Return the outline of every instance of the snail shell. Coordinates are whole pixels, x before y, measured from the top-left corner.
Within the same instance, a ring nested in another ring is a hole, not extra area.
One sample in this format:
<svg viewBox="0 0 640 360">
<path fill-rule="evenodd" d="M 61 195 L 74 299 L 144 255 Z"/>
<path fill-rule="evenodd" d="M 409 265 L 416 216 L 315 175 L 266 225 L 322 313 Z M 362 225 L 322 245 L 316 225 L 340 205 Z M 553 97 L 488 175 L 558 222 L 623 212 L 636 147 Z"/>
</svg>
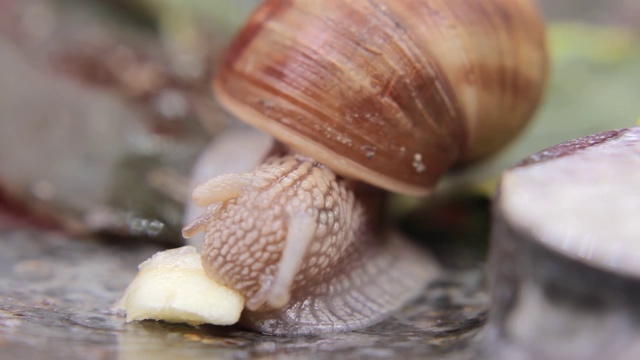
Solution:
<svg viewBox="0 0 640 360">
<path fill-rule="evenodd" d="M 254 13 L 231 46 L 213 86 L 222 105 L 244 121 L 270 134 L 287 146 L 276 146 L 270 157 L 253 172 L 218 176 L 197 187 L 193 195 L 195 203 L 208 209 L 182 230 L 186 238 L 204 231 L 203 264 L 210 277 L 241 292 L 247 299 L 242 323 L 259 331 L 275 334 L 304 334 L 357 329 L 379 321 L 421 292 L 425 284 L 437 274 L 432 258 L 403 240 L 385 225 L 385 193 L 381 188 L 408 194 L 428 194 L 440 176 L 454 164 L 474 160 L 494 152 L 522 129 L 540 99 L 547 67 L 542 21 L 527 0 L 402 0 L 375 1 L 371 0 L 278 1 L 265 1 Z"/>
<path fill-rule="evenodd" d="M 487 156 L 502 147 L 524 127 L 539 102 L 546 78 L 547 64 L 543 23 L 537 11 L 528 0 L 401 0 L 391 1 L 347 0 L 300 1 L 292 0 L 265 1 L 250 18 L 229 49 L 214 85 L 217 97 L 224 107 L 246 122 L 269 133 L 280 141 L 330 167 L 340 174 L 400 193 L 420 195 L 428 194 L 441 175 L 455 163 L 468 162 Z"/>
</svg>

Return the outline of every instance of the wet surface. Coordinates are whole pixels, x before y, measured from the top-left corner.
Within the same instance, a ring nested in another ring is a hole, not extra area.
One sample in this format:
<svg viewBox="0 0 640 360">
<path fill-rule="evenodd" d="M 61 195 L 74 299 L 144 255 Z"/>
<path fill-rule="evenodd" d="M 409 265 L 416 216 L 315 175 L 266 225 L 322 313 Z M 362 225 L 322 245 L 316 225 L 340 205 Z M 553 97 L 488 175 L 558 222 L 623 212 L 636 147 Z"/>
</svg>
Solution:
<svg viewBox="0 0 640 360">
<path fill-rule="evenodd" d="M 84 239 L 72 239 L 41 232 L 15 231 L 0 233 L 0 324 L 0 358 L 97 359 L 158 359 L 171 358 L 272 359 L 309 358 L 314 359 L 337 358 L 423 358 L 428 355 L 433 359 L 472 359 L 476 354 L 474 343 L 486 319 L 488 299 L 484 289 L 481 269 L 450 272 L 431 285 L 422 297 L 383 323 L 361 331 L 310 337 L 280 337 L 266 336 L 234 327 L 199 326 L 195 327 L 150 321 L 126 324 L 123 318 L 113 314 L 110 307 L 119 297 L 135 274 L 137 265 L 161 248 L 156 245 L 124 244 L 110 244 Z"/>
</svg>

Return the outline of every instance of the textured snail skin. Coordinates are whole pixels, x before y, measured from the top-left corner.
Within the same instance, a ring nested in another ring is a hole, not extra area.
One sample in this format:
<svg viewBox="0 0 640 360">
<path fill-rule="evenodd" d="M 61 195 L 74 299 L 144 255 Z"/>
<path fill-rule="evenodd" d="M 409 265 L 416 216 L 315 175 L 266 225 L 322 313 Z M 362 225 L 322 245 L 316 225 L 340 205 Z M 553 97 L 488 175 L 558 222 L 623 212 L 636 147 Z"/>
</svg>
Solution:
<svg viewBox="0 0 640 360">
<path fill-rule="evenodd" d="M 209 207 L 203 215 L 183 229 L 186 238 L 204 230 L 203 263 L 209 277 L 242 293 L 246 299 L 246 308 L 241 322 L 246 326 L 268 334 L 293 335 L 352 330 L 373 324 L 418 295 L 430 279 L 437 275 L 437 268 L 430 257 L 401 238 L 389 232 L 383 218 L 384 192 L 367 185 L 339 178 L 329 169 L 308 158 L 296 154 L 272 157 L 251 173 L 222 175 L 206 182 L 194 190 L 193 198 L 197 204 Z"/>
<path fill-rule="evenodd" d="M 270 153 L 274 145 L 274 139 L 266 134 L 250 127 L 228 129 L 217 136 L 201 153 L 195 163 L 190 176 L 191 184 L 195 186 L 217 176 L 229 173 L 241 173 L 251 171 L 261 164 Z M 190 197 L 186 201 L 186 206 L 183 219 L 183 224 L 189 223 L 203 213 L 205 209 L 194 204 Z M 204 239 L 204 234 L 197 234 L 188 239 L 187 244 L 193 246 L 200 252 Z"/>
<path fill-rule="evenodd" d="M 312 157 L 340 174 L 400 193 L 421 195 L 428 194 L 444 172 L 456 163 L 467 163 L 484 157 L 500 149 L 523 129 L 539 102 L 546 79 L 547 61 L 543 21 L 529 0 L 330 0 L 316 1 L 294 0 L 271 0 L 263 3 L 254 13 L 229 49 L 214 84 L 218 101 L 240 119 L 265 131 L 297 151 Z"/>
</svg>

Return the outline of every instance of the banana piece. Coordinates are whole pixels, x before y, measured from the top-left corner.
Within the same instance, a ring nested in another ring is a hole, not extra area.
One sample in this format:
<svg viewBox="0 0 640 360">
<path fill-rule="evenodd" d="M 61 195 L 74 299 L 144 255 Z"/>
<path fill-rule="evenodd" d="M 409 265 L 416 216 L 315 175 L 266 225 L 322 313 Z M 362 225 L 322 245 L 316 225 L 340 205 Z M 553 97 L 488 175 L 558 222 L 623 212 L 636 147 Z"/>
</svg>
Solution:
<svg viewBox="0 0 640 360">
<path fill-rule="evenodd" d="M 176 323 L 187 323 L 193 325 L 206 323 L 218 325 L 230 325 L 237 322 L 244 307 L 245 300 L 243 296 L 236 291 L 219 284 L 207 277 L 202 266 L 200 255 L 193 246 L 186 246 L 180 248 L 159 252 L 139 265 L 139 272 L 126 290 L 124 295 L 114 306 L 117 312 L 126 312 L 126 322 L 150 319 Z"/>
</svg>

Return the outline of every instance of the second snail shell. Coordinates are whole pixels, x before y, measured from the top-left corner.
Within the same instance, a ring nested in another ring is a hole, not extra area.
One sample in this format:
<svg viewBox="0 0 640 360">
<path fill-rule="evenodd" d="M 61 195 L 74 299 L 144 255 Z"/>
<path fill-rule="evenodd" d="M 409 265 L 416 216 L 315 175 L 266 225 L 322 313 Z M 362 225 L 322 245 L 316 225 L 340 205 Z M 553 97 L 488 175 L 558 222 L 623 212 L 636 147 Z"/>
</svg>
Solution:
<svg viewBox="0 0 640 360">
<path fill-rule="evenodd" d="M 419 195 L 427 195 L 444 172 L 456 163 L 465 163 L 485 157 L 501 148 L 522 130 L 540 101 L 547 74 L 547 55 L 545 49 L 544 26 L 539 14 L 529 0 L 409 0 L 387 1 L 363 0 L 334 0 L 312 1 L 273 0 L 265 2 L 255 11 L 230 47 L 214 83 L 217 98 L 227 109 L 244 121 L 268 133 L 294 149 L 327 165 L 340 174 L 400 193 Z"/>
</svg>

